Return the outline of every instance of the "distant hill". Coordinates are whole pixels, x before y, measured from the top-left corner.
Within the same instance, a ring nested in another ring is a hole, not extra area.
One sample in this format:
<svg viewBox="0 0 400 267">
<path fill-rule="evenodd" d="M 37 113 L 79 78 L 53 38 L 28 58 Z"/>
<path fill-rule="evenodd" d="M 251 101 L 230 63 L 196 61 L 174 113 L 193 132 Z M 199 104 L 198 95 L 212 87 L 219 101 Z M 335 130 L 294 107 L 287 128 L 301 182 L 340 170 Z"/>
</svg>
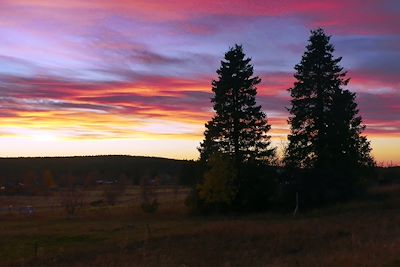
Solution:
<svg viewBox="0 0 400 267">
<path fill-rule="evenodd" d="M 111 155 L 109 156 L 87 156 L 65 157 L 43 157 L 21 158 L 0 158 L 0 183 L 13 183 L 22 181 L 28 177 L 32 177 L 37 180 L 46 175 L 51 176 L 58 185 L 65 186 L 72 178 L 77 184 L 92 183 L 99 179 L 125 179 L 137 185 L 143 177 L 147 177 L 152 178 L 157 177 L 161 177 L 163 182 L 168 182 L 173 179 L 177 180 L 181 180 L 182 174 L 193 161 L 178 160 L 163 158 L 135 156 L 125 156 Z"/>
</svg>

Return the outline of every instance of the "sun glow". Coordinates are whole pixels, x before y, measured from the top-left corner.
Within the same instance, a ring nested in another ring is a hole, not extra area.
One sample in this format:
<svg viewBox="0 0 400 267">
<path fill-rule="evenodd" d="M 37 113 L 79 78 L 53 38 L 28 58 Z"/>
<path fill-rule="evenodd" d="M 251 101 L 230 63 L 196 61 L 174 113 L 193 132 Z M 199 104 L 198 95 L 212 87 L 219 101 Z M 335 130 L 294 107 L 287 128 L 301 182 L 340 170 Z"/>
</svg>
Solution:
<svg viewBox="0 0 400 267">
<path fill-rule="evenodd" d="M 39 133 L 35 133 L 30 136 L 30 138 L 34 141 L 38 142 L 42 142 L 57 141 L 59 138 L 55 135 L 53 133 L 47 132 L 43 132 Z"/>
<path fill-rule="evenodd" d="M 8 132 L 13 133 L 7 136 L 7 137 L 12 139 L 16 141 L 13 142 L 21 141 L 22 140 L 34 142 L 39 142 L 43 143 L 52 142 L 62 141 L 62 138 L 54 131 L 45 130 L 29 129 L 19 128 L 16 128 L 12 129 L 8 129 Z"/>
</svg>

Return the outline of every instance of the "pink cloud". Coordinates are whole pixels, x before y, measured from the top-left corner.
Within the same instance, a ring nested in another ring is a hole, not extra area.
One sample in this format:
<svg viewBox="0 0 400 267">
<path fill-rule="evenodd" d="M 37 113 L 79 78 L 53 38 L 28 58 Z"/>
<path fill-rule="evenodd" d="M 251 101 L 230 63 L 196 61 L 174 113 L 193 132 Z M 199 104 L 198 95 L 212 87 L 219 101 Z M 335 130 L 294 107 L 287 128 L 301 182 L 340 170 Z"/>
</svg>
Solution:
<svg viewBox="0 0 400 267">
<path fill-rule="evenodd" d="M 102 0 L 92 1 L 64 0 L 58 1 L 36 0 L 13 0 L 2 2 L 3 25 L 9 25 L 13 23 L 21 23 L 35 18 L 48 17 L 55 21 L 62 21 L 76 24 L 86 27 L 93 23 L 106 17 L 116 15 L 138 19 L 149 22 L 186 21 L 195 18 L 206 16 L 271 17 L 280 17 L 285 16 L 296 17 L 304 21 L 308 27 L 325 27 L 336 33 L 371 34 L 382 34 L 399 33 L 399 16 L 395 10 L 399 9 L 397 1 L 385 1 L 381 2 L 356 0 L 340 1 L 298 1 L 294 0 L 276 1 L 269 1 L 255 0 L 247 1 L 231 0 L 217 1 L 205 0 L 200 2 L 192 0 L 167 1 L 157 0 L 152 1 L 138 0 L 134 1 L 124 0 L 110 1 Z M 183 25 L 184 27 L 207 34 L 208 30 Z M 12 19 L 19 15 L 29 15 L 25 17 L 21 17 L 19 22 Z"/>
</svg>

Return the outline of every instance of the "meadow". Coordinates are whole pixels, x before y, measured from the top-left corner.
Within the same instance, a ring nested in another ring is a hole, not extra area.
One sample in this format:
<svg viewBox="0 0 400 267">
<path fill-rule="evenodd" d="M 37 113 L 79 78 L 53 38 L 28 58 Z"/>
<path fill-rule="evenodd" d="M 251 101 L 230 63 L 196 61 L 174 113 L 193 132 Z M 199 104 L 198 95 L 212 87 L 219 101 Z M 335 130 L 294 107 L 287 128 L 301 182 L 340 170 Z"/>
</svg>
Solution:
<svg viewBox="0 0 400 267">
<path fill-rule="evenodd" d="M 101 196 L 101 190 L 84 190 L 83 204 L 73 216 L 68 216 L 60 205 L 48 203 L 56 203 L 60 193 L 54 192 L 48 196 L 21 196 L 1 197 L 0 202 L 5 205 L 5 201 L 38 207 L 33 214 L 21 214 L 16 211 L 3 211 L 0 215 L 0 266 L 200 266 L 400 266 L 400 186 L 392 185 L 372 188 L 365 197 L 345 204 L 339 204 L 298 214 L 295 218 L 290 212 L 272 212 L 259 214 L 212 216 L 201 216 L 190 214 L 183 201 L 188 192 L 188 188 L 158 187 L 157 192 L 160 203 L 159 209 L 153 214 L 144 213 L 139 206 L 140 187 L 130 187 L 114 206 L 106 205 L 94 206 L 90 204 Z"/>
</svg>

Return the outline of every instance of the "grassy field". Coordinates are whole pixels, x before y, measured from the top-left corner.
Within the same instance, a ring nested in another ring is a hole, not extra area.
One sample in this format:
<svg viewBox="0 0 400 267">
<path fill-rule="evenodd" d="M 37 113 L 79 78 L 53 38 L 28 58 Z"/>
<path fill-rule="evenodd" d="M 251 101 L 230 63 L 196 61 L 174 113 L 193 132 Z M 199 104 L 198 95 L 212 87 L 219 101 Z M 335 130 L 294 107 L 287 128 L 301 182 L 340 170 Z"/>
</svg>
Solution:
<svg viewBox="0 0 400 267">
<path fill-rule="evenodd" d="M 144 214 L 134 201 L 126 201 L 137 195 L 137 189 L 128 190 L 122 200 L 115 206 L 90 207 L 85 205 L 72 217 L 67 217 L 60 207 L 52 210 L 40 209 L 31 216 L 14 213 L 1 215 L 0 230 L 0 266 L 195 266 L 400 266 L 400 186 L 379 187 L 371 191 L 367 198 L 301 214 L 295 218 L 290 214 L 267 213 L 242 216 L 204 217 L 189 215 L 183 204 L 182 200 L 187 192 L 183 189 L 177 194 L 170 189 L 162 189 L 160 210 L 153 214 Z M 101 192 L 91 191 L 87 200 L 97 198 Z M 56 199 L 57 195 L 41 199 L 42 204 L 52 198 Z M 31 200 L 40 205 L 38 197 Z M 18 201 L 29 201 L 25 198 Z M 14 204 L 19 200 L 15 197 Z"/>
</svg>

